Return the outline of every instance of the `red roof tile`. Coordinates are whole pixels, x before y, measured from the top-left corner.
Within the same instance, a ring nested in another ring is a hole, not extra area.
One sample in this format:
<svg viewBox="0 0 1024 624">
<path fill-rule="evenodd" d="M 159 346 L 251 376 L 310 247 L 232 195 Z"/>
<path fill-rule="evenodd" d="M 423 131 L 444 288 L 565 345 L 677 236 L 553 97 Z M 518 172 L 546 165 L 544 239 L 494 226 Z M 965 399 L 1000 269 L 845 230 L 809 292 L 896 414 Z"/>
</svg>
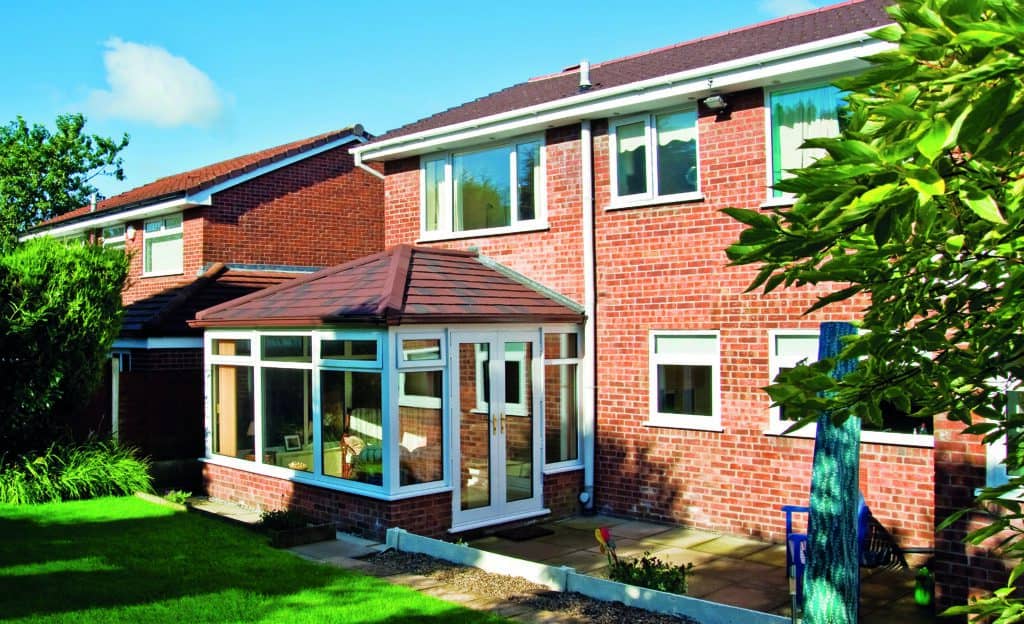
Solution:
<svg viewBox="0 0 1024 624">
<path fill-rule="evenodd" d="M 173 197 L 178 195 L 197 192 L 259 168 L 313 149 L 348 135 L 364 133 L 359 125 L 336 130 L 201 167 L 185 172 L 165 177 L 98 202 L 96 209 L 86 206 L 48 220 L 36 227 L 44 227 L 111 210 Z"/>
<path fill-rule="evenodd" d="M 296 272 L 247 270 L 230 268 L 220 262 L 210 267 L 203 275 L 126 306 L 119 336 L 132 338 L 145 337 L 192 336 L 201 335 L 201 330 L 189 327 L 188 322 L 193 319 L 198 311 L 238 298 L 294 278 Z"/>
<path fill-rule="evenodd" d="M 300 326 L 358 322 L 393 324 L 499 322 L 580 322 L 584 319 L 580 307 L 553 293 L 544 292 L 504 267 L 498 268 L 474 253 L 400 245 L 383 252 L 306 276 L 200 312 L 192 325 L 198 327 Z"/>
<path fill-rule="evenodd" d="M 743 58 L 842 35 L 880 27 L 892 22 L 883 8 L 893 0 L 854 0 L 762 23 L 751 26 L 593 65 L 590 70 L 591 92 Z M 372 143 L 555 101 L 580 94 L 578 67 L 563 72 L 529 80 L 390 131 L 376 138 Z"/>
</svg>

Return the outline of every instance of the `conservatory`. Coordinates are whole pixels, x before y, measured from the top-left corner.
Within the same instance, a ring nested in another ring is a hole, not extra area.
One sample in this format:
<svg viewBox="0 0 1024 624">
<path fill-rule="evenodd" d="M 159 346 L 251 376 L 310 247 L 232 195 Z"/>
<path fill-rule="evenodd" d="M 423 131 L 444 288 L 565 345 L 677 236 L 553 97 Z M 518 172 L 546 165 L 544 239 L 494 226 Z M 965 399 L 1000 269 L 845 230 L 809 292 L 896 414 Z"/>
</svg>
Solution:
<svg viewBox="0 0 1024 624">
<path fill-rule="evenodd" d="M 385 502 L 439 494 L 451 496 L 451 514 L 441 520 L 447 530 L 460 530 L 545 514 L 545 477 L 582 470 L 583 454 L 578 389 L 583 315 L 578 305 L 472 253 L 400 245 L 380 254 L 306 276 L 201 312 L 193 323 L 205 328 L 207 463 L 313 487 Z"/>
</svg>

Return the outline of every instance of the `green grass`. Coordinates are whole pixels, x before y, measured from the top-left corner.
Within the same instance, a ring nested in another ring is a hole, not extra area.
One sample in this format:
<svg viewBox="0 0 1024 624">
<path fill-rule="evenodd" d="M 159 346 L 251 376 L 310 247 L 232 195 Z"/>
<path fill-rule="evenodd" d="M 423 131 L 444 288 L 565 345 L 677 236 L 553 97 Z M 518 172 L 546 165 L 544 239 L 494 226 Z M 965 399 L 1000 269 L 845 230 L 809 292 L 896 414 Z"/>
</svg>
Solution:
<svg viewBox="0 0 1024 624">
<path fill-rule="evenodd" d="M 471 611 L 371 577 L 299 559 L 289 553 L 270 549 L 261 535 L 222 522 L 128 497 L 22 506 L 0 505 L 0 620 L 7 622 L 69 622 L 85 624 L 96 622 L 287 622 L 444 623 L 498 623 L 507 621 L 485 613 Z"/>
</svg>

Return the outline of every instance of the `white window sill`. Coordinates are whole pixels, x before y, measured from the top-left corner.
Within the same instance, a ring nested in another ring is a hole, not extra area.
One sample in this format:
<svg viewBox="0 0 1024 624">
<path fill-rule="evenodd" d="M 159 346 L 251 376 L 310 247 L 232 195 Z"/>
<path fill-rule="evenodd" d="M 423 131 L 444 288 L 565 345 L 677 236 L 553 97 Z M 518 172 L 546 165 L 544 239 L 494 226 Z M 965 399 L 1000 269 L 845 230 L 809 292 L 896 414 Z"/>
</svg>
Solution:
<svg viewBox="0 0 1024 624">
<path fill-rule="evenodd" d="M 795 196 L 786 196 L 782 197 L 773 197 L 768 199 L 759 206 L 762 208 L 773 208 L 788 207 L 794 205 L 796 201 Z"/>
<path fill-rule="evenodd" d="M 527 224 L 496 228 L 490 228 L 456 232 L 421 232 L 421 237 L 415 242 L 419 243 L 436 242 L 473 238 L 477 238 L 534 232 L 550 230 L 549 223 L 545 222 L 531 222 Z"/>
<path fill-rule="evenodd" d="M 934 448 L 934 436 L 930 434 L 910 434 L 861 430 L 861 443 L 924 448 Z M 816 438 L 816 425 L 809 425 L 792 433 L 785 433 L 787 426 L 779 425 L 770 428 L 763 433 L 767 436 L 773 436 L 812 439 Z"/>
<path fill-rule="evenodd" d="M 638 199 L 618 198 L 613 198 L 611 203 L 604 209 L 608 210 L 620 210 L 671 204 L 702 201 L 706 198 L 702 192 L 693 192 L 666 196 L 650 197 Z"/>
<path fill-rule="evenodd" d="M 184 274 L 183 269 L 178 271 L 164 272 L 159 272 L 143 273 L 142 278 L 161 277 L 180 275 Z"/>
<path fill-rule="evenodd" d="M 666 416 L 655 416 L 641 424 L 647 427 L 702 431 L 720 433 L 725 431 L 716 419 L 709 417 L 688 416 L 684 415 Z M 705 418 L 709 422 L 701 422 L 694 420 L 698 418 Z"/>
<path fill-rule="evenodd" d="M 543 475 L 550 475 L 583 470 L 584 468 L 583 463 L 573 462 L 560 462 L 560 463 L 545 465 L 543 469 Z"/>
</svg>

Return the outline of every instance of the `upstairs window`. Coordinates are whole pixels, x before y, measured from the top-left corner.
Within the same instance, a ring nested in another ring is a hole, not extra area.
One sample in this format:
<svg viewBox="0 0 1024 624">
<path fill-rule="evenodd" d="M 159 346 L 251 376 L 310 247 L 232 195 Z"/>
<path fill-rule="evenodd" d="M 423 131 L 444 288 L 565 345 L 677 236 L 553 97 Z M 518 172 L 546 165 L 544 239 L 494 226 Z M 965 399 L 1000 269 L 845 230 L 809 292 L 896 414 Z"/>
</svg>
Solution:
<svg viewBox="0 0 1024 624">
<path fill-rule="evenodd" d="M 143 268 L 144 275 L 151 276 L 179 274 L 183 273 L 183 249 L 182 216 L 179 214 L 147 220 L 144 225 Z"/>
<path fill-rule="evenodd" d="M 613 204 L 626 205 L 649 202 L 694 199 L 699 190 L 699 172 L 697 148 L 697 114 L 695 110 L 689 110 L 634 117 L 615 121 L 610 125 L 611 143 L 611 168 Z"/>
<path fill-rule="evenodd" d="M 125 224 L 119 224 L 102 228 L 101 235 L 103 247 L 121 249 L 125 249 Z"/>
<path fill-rule="evenodd" d="M 824 154 L 822 149 L 800 149 L 806 139 L 837 137 L 844 124 L 844 110 L 846 105 L 843 92 L 831 85 L 818 86 L 781 90 L 770 93 L 771 157 L 771 185 L 791 176 L 787 171 L 809 166 Z M 785 197 L 789 195 L 773 189 L 773 197 Z"/>
<path fill-rule="evenodd" d="M 423 179 L 422 216 L 421 228 L 425 235 L 442 235 L 483 230 L 497 230 L 531 226 L 539 221 L 544 209 L 543 168 L 543 141 L 537 137 L 491 148 L 436 155 L 423 160 L 421 174 Z"/>
</svg>

